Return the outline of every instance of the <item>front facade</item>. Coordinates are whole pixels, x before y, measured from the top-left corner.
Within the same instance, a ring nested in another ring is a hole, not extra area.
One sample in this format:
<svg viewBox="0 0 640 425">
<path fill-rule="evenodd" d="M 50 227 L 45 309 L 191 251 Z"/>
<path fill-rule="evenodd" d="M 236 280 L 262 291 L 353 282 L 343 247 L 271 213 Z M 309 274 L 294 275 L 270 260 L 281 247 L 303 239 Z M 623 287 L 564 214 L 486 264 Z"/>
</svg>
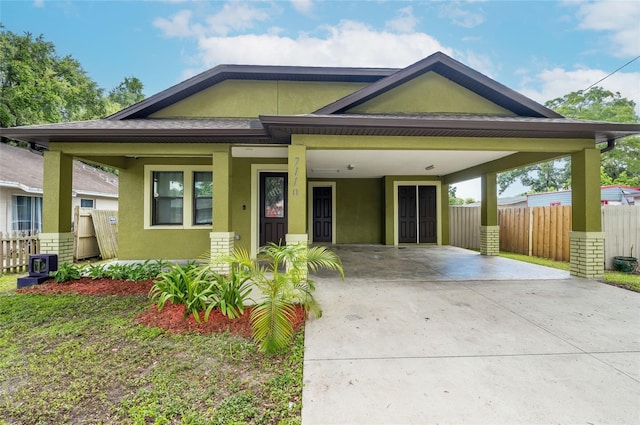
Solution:
<svg viewBox="0 0 640 425">
<path fill-rule="evenodd" d="M 482 180 L 481 252 L 486 255 L 498 255 L 496 173 L 563 156 L 572 157 L 574 215 L 572 273 L 589 277 L 601 275 L 604 262 L 599 207 L 599 160 L 602 141 L 613 147 L 616 138 L 640 132 L 640 126 L 568 120 L 439 52 L 405 69 L 219 66 L 151 97 L 104 120 L 2 129 L 7 136 L 45 147 L 45 217 L 43 238 L 50 240 L 51 249 L 63 254 L 69 236 L 70 170 L 73 157 L 119 168 L 119 259 L 183 259 L 227 252 L 235 246 L 243 246 L 253 253 L 264 243 L 383 244 L 448 244 L 448 185 L 480 176 Z"/>
</svg>

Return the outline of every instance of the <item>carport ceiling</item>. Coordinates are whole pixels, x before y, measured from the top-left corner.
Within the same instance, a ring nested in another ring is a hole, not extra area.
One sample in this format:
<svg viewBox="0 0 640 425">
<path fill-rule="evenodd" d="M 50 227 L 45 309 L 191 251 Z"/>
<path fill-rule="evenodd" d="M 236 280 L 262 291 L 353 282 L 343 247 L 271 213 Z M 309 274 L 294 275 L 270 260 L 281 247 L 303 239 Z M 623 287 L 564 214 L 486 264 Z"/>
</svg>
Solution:
<svg viewBox="0 0 640 425">
<path fill-rule="evenodd" d="M 308 150 L 307 155 L 307 169 L 308 177 L 317 178 L 326 178 L 330 177 L 343 178 L 364 178 L 381 177 L 387 175 L 419 175 L 442 176 L 486 162 L 507 156 L 515 152 L 505 151 L 449 151 L 375 150 Z"/>
<path fill-rule="evenodd" d="M 307 150 L 307 173 L 310 178 L 368 178 L 381 177 L 387 175 L 419 175 L 442 176 L 513 154 L 513 151 L 447 151 L 433 150 L 429 151 L 421 150 Z M 287 158 L 287 148 L 279 147 L 259 147 L 232 147 L 232 153 L 234 157 Z"/>
</svg>

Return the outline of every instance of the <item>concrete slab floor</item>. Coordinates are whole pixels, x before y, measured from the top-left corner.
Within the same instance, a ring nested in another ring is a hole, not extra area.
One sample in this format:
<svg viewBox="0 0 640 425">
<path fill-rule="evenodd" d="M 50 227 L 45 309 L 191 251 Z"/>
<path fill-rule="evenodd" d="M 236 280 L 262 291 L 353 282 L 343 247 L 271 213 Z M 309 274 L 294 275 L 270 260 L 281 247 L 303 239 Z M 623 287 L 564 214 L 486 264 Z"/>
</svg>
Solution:
<svg viewBox="0 0 640 425">
<path fill-rule="evenodd" d="M 326 276 L 317 278 L 317 298 L 324 310 L 323 318 L 308 320 L 305 337 L 304 379 L 302 424 L 507 424 L 640 423 L 640 294 L 592 281 L 564 276 L 549 280 L 550 270 L 540 266 L 540 270 L 499 262 L 527 274 L 524 279 L 512 279 L 492 265 L 486 267 L 478 261 L 469 280 L 454 280 L 454 267 L 445 265 L 446 261 L 460 264 L 478 260 L 479 254 L 455 256 L 455 250 L 437 250 L 439 255 L 414 252 L 407 258 L 385 259 L 388 269 L 393 270 L 409 263 L 429 262 L 394 280 L 379 264 L 371 274 L 357 264 L 358 256 L 366 256 L 366 249 L 358 254 L 341 249 L 346 270 L 364 272 L 344 281 Z M 426 267 L 441 272 L 434 280 L 422 274 Z M 498 278 L 485 280 L 478 270 Z M 537 281 L 531 276 L 545 276 Z"/>
</svg>

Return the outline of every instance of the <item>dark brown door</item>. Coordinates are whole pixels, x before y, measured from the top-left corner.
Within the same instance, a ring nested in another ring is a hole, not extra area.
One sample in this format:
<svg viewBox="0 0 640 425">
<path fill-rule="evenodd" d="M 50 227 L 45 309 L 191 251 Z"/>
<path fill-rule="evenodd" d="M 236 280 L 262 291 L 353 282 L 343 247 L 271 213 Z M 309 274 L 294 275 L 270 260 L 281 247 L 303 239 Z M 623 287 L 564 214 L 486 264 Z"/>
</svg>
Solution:
<svg viewBox="0 0 640 425">
<path fill-rule="evenodd" d="M 418 186 L 419 214 L 418 220 L 419 224 L 419 243 L 437 243 L 437 231 L 436 186 Z"/>
<path fill-rule="evenodd" d="M 416 197 L 416 186 L 398 186 L 398 193 L 399 223 L 399 243 L 417 243 L 417 220 Z"/>
<path fill-rule="evenodd" d="M 313 242 L 332 242 L 332 187 L 313 187 Z"/>
<path fill-rule="evenodd" d="M 260 244 L 261 246 L 271 242 L 284 245 L 287 231 L 287 173 L 276 173 L 264 172 L 260 174 Z"/>
<path fill-rule="evenodd" d="M 398 186 L 398 204 L 399 230 L 398 243 L 437 243 L 437 211 L 436 186 Z"/>
</svg>

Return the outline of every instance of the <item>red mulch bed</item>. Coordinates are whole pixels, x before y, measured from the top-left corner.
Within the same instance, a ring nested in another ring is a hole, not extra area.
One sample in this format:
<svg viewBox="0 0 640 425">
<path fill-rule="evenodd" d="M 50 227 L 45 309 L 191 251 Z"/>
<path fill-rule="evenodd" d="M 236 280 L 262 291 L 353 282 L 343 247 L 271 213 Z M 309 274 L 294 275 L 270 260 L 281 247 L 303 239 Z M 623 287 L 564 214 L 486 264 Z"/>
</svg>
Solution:
<svg viewBox="0 0 640 425">
<path fill-rule="evenodd" d="M 250 313 L 251 309 L 247 309 L 241 317 L 231 320 L 226 317 L 218 310 L 214 310 L 210 313 L 208 322 L 204 322 L 202 312 L 200 324 L 196 321 L 192 314 L 185 316 L 185 305 L 175 305 L 167 303 L 160 312 L 155 304 L 150 305 L 145 311 L 135 317 L 135 322 L 152 327 L 159 327 L 171 333 L 178 334 L 194 331 L 202 334 L 227 332 L 247 338 L 251 338 Z M 71 292 L 83 295 L 147 295 L 153 284 L 153 280 L 135 282 L 122 280 L 82 278 L 78 280 L 62 283 L 56 283 L 52 281 L 48 281 L 42 284 L 18 290 L 19 293 L 42 293 L 47 294 Z M 297 306 L 294 327 L 296 331 L 304 322 L 306 316 L 303 307 Z"/>
<path fill-rule="evenodd" d="M 152 280 L 133 282 L 135 281 L 118 280 L 106 278 L 102 279 L 80 278 L 82 279 L 61 283 L 56 283 L 51 279 L 42 284 L 20 289 L 16 292 L 23 293 L 63 293 L 70 292 L 85 295 L 133 295 L 148 294 L 153 284 Z"/>
</svg>

